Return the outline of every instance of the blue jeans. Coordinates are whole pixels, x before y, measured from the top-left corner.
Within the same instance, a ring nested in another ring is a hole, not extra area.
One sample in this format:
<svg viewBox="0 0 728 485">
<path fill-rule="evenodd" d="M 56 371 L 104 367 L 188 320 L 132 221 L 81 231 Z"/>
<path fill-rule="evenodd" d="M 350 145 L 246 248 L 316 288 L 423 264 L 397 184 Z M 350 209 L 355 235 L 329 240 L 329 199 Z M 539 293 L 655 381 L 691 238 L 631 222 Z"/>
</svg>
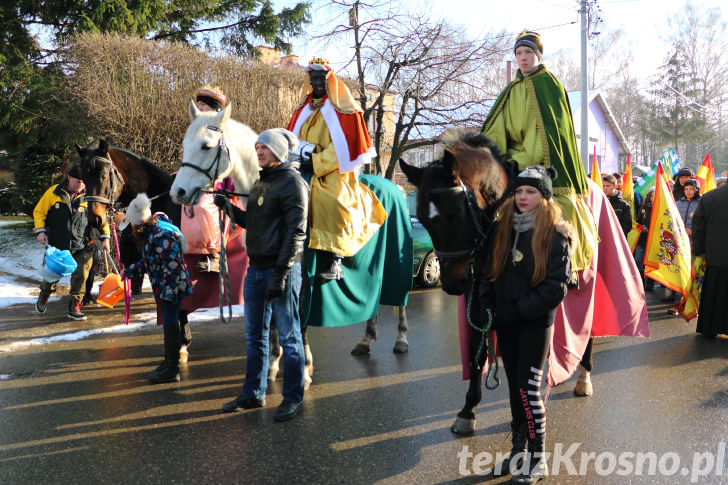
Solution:
<svg viewBox="0 0 728 485">
<path fill-rule="evenodd" d="M 269 356 L 269 334 L 271 318 L 273 315 L 278 328 L 280 344 L 282 348 L 284 367 L 283 399 L 287 401 L 302 402 L 304 390 L 304 371 L 305 361 L 299 310 L 299 299 L 302 281 L 300 264 L 294 264 L 287 279 L 283 296 L 270 301 L 265 300 L 265 291 L 274 269 L 259 269 L 249 266 L 244 280 L 244 300 L 246 347 L 247 354 L 246 373 L 242 397 L 249 398 L 263 399 L 266 393 Z"/>
<path fill-rule="evenodd" d="M 160 306 L 162 318 L 162 324 L 166 326 L 170 325 L 176 327 L 178 326 L 179 311 L 181 304 L 181 300 L 170 301 L 164 300 L 160 300 L 159 306 Z"/>
<path fill-rule="evenodd" d="M 639 245 L 635 248 L 634 257 L 635 261 L 640 274 L 640 275 L 644 276 L 644 262 L 643 262 L 645 254 L 645 248 L 639 246 Z"/>
</svg>

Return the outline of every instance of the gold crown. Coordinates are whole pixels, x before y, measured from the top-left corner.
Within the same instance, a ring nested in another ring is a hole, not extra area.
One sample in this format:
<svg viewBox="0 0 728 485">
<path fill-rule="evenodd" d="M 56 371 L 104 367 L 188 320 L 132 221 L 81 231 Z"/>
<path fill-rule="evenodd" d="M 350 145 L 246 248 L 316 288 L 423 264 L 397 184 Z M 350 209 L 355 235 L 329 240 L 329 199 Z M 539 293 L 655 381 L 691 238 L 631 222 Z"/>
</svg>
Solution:
<svg viewBox="0 0 728 485">
<path fill-rule="evenodd" d="M 329 61 L 328 60 L 324 58 L 314 57 L 309 61 L 309 65 L 329 65 Z"/>
</svg>

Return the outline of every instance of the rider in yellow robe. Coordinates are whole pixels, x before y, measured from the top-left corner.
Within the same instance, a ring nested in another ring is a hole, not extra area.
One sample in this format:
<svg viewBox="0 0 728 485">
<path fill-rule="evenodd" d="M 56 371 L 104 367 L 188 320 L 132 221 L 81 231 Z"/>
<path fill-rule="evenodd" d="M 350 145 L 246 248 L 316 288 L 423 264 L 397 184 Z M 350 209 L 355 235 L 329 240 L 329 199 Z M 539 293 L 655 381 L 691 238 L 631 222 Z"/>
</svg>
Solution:
<svg viewBox="0 0 728 485">
<path fill-rule="evenodd" d="M 287 127 L 308 144 L 313 173 L 310 183 L 311 191 L 309 210 L 309 248 L 318 250 L 324 261 L 319 267 L 318 276 L 327 279 L 338 279 L 342 277 L 341 258 L 353 256 L 368 242 L 387 218 L 387 213 L 373 191 L 358 181 L 358 167 L 371 161 L 374 151 L 363 118 L 361 109 L 345 85 L 337 79 L 327 62 L 317 58 L 309 66 L 309 77 L 304 84 L 300 103 Z"/>
<path fill-rule="evenodd" d="M 595 221 L 583 198 L 588 192 L 587 177 L 578 149 L 571 111 L 564 86 L 541 63 L 543 45 L 537 33 L 527 31 L 520 34 L 516 41 L 514 49 L 530 50 L 532 56 L 522 62 L 517 51 L 519 67 L 516 77 L 500 94 L 484 123 L 482 132 L 496 143 L 505 161 L 517 163 L 519 172 L 529 166 L 538 165 L 555 167 L 558 175 L 553 184 L 553 196 L 561 208 L 564 219 L 572 224 L 577 233 L 578 243 L 572 257 L 573 268 L 578 271 L 589 267 L 598 239 Z"/>
</svg>

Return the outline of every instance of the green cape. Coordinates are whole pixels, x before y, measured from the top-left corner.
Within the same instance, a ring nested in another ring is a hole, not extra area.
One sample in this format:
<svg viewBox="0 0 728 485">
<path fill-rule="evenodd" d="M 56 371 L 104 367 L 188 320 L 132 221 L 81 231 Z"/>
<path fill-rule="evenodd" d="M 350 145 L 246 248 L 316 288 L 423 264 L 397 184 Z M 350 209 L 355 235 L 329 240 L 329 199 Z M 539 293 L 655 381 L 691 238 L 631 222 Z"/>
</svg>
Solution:
<svg viewBox="0 0 728 485">
<path fill-rule="evenodd" d="M 588 193 L 586 172 L 582 163 L 575 134 L 571 110 L 564 86 L 542 64 L 534 74 L 524 77 L 518 69 L 516 77 L 500 94 L 485 121 L 482 130 L 486 134 L 493 129 L 494 121 L 500 116 L 511 92 L 511 88 L 518 83 L 525 83 L 529 94 L 537 99 L 537 103 L 531 103 L 533 110 L 533 116 L 540 118 L 544 129 L 539 131 L 543 144 L 549 148 L 545 152 L 545 165 L 554 167 L 559 172 L 554 184 L 554 193 L 565 192 L 557 189 L 572 189 L 578 194 Z M 501 152 L 506 153 L 506 147 L 498 146 Z M 502 139 L 507 139 L 507 134 L 502 132 Z"/>
</svg>

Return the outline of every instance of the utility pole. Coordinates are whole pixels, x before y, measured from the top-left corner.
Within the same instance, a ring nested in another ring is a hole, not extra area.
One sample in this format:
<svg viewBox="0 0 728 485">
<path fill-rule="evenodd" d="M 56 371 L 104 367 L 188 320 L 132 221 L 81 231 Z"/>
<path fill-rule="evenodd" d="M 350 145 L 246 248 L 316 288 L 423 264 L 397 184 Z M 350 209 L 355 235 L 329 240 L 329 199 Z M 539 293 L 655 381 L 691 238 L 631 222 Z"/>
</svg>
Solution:
<svg viewBox="0 0 728 485">
<path fill-rule="evenodd" d="M 581 34 L 581 130 L 580 134 L 581 138 L 581 152 L 582 162 L 587 168 L 589 158 L 588 141 L 589 143 L 588 128 L 588 104 L 587 61 L 587 48 L 588 26 L 588 19 L 587 0 L 580 0 L 580 6 Z"/>
</svg>

